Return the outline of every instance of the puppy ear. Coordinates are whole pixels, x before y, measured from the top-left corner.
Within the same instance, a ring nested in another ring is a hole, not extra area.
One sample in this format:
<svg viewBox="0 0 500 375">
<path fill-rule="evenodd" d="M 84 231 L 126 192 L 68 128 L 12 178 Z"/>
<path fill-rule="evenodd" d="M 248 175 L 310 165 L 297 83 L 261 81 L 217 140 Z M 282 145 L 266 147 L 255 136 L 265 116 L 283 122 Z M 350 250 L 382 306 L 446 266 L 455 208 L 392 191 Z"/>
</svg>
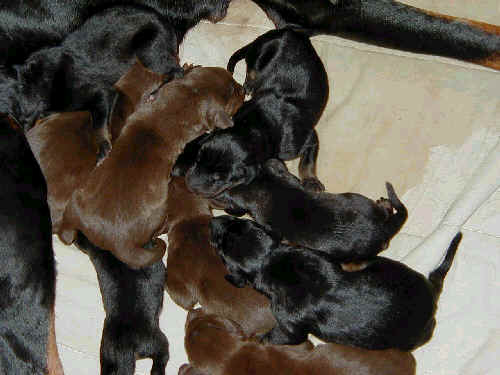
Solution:
<svg viewBox="0 0 500 375">
<path fill-rule="evenodd" d="M 247 283 L 240 275 L 236 276 L 232 274 L 226 274 L 224 277 L 226 280 L 234 286 L 238 288 L 243 288 Z"/>
</svg>

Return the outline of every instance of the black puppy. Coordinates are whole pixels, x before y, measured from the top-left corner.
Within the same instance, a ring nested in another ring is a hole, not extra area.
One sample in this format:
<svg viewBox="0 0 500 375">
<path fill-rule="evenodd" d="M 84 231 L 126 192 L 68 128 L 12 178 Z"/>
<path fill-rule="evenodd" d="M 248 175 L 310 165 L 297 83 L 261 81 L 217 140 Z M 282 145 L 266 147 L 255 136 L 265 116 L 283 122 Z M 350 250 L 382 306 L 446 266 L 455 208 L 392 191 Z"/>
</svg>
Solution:
<svg viewBox="0 0 500 375">
<path fill-rule="evenodd" d="M 0 113 L 0 253 L 2 261 L 0 267 L 0 373 L 5 374 L 63 374 L 55 342 L 54 315 L 56 272 L 52 241 L 52 234 L 49 208 L 47 204 L 47 192 L 45 180 L 39 167 L 22 132 L 8 116 Z"/>
<path fill-rule="evenodd" d="M 159 316 L 162 308 L 165 278 L 166 274 L 164 265 L 161 261 L 140 270 L 132 270 L 118 260 L 110 253 L 94 246 L 83 234 L 79 233 L 77 238 L 76 245 L 89 256 L 96 270 L 106 316 L 102 335 L 100 352 L 101 368 L 101 375 L 111 374 L 134 375 L 136 358 L 152 358 L 153 363 L 150 375 L 164 375 L 166 366 L 169 359 L 169 348 L 167 339 L 159 327 Z"/>
<path fill-rule="evenodd" d="M 276 159 L 270 159 L 265 163 L 259 176 L 247 185 L 241 185 L 223 192 L 212 200 L 216 207 L 225 209 L 228 213 L 239 216 L 248 213 L 260 224 L 278 233 L 286 240 L 292 243 L 328 253 L 332 258 L 342 262 L 355 262 L 370 258 L 387 248 L 390 240 L 400 229 L 407 218 L 407 210 L 397 196 L 391 184 L 386 184 L 389 199 L 381 198 L 376 202 L 362 195 L 354 193 L 333 194 L 325 192 L 316 193 L 308 191 L 301 185 L 300 180 L 288 171 L 284 163 Z"/>
<path fill-rule="evenodd" d="M 214 132 L 202 142 L 196 159 L 186 173 L 186 181 L 190 190 L 208 197 L 216 195 L 224 190 L 250 181 L 257 175 L 261 164 L 270 158 L 289 160 L 300 157 L 299 172 L 305 186 L 310 190 L 321 191 L 325 188 L 316 177 L 316 161 L 318 150 L 318 138 L 314 127 L 319 119 L 328 99 L 328 79 L 323 65 L 307 35 L 291 30 L 272 30 L 259 37 L 253 42 L 234 53 L 228 64 L 228 70 L 232 72 L 237 62 L 244 58 L 247 64 L 247 73 L 244 87 L 252 96 L 233 117 L 234 127 Z"/>
<path fill-rule="evenodd" d="M 48 111 L 64 111 L 91 110 L 94 128 L 99 130 L 101 141 L 101 158 L 110 147 L 108 125 L 113 105 L 117 95 L 112 86 L 132 65 L 138 57 L 149 69 L 169 77 L 182 76 L 182 69 L 179 65 L 177 39 L 174 29 L 166 23 L 153 11 L 130 6 L 112 7 L 93 16 L 77 30 L 68 36 L 60 46 L 40 50 L 31 55 L 23 65 L 17 66 L 17 84 L 12 82 L 12 76 L 0 90 L 0 95 L 14 99 L 7 107 L 0 109 L 12 113 L 26 131 L 30 129 L 38 118 L 46 115 Z M 16 93 L 9 92 L 14 88 Z"/>
<path fill-rule="evenodd" d="M 324 341 L 376 350 L 392 348 L 411 350 L 427 342 L 432 335 L 435 324 L 435 313 L 444 278 L 451 265 L 461 237 L 460 233 L 454 238 L 441 265 L 429 275 L 428 279 L 399 262 L 381 257 L 373 258 L 363 270 L 355 272 L 346 272 L 325 253 L 281 243 L 275 234 L 267 231 L 257 223 L 228 216 L 219 216 L 211 220 L 211 238 L 229 273 L 225 278 L 239 288 L 248 284 L 271 299 L 271 309 L 278 323 L 274 328 L 263 336 L 261 340 L 274 344 L 298 344 L 304 342 L 309 332 Z"/>
<path fill-rule="evenodd" d="M 500 70 L 500 27 L 470 20 L 435 13 L 390 0 L 252 0 L 262 8 L 278 29 L 289 26 L 309 28 L 316 34 L 332 34 L 380 45 L 415 52 L 432 54 L 450 57 L 472 62 Z"/>
<path fill-rule="evenodd" d="M 43 47 L 57 45 L 70 33 L 77 29 L 91 16 L 118 4 L 137 5 L 157 12 L 165 22 L 169 23 L 175 28 L 178 42 L 181 42 L 186 32 L 204 18 L 216 22 L 225 17 L 230 0 L 126 0 L 120 2 L 116 0 L 74 0 L 70 1 L 50 0 L 41 0 L 37 1 L 3 1 L 0 5 L 0 65 L 4 65 L 23 62 L 28 55 Z M 121 33 L 119 20 L 110 20 L 116 24 L 115 36 Z"/>
</svg>

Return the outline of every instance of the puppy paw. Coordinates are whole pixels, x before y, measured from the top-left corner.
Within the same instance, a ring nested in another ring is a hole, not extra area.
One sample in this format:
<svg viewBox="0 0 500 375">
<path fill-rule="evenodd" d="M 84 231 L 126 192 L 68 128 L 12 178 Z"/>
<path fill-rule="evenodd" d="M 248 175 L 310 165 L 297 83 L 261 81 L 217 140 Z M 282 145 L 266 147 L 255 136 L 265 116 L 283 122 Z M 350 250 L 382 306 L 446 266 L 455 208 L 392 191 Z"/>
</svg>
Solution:
<svg viewBox="0 0 500 375">
<path fill-rule="evenodd" d="M 303 186 L 305 190 L 312 192 L 324 192 L 325 190 L 325 186 L 316 178 L 307 178 L 302 181 L 302 186 Z"/>
<path fill-rule="evenodd" d="M 376 201 L 376 204 L 383 210 L 386 215 L 387 219 L 388 218 L 394 214 L 393 207 L 392 203 L 386 198 L 382 197 Z"/>
</svg>

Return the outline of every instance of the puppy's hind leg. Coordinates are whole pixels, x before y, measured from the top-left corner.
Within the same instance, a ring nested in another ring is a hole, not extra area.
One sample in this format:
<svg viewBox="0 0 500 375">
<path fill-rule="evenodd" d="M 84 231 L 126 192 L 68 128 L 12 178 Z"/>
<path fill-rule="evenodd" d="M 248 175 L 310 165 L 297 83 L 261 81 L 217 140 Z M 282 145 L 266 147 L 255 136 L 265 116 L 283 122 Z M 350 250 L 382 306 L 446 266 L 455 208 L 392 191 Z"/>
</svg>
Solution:
<svg viewBox="0 0 500 375">
<path fill-rule="evenodd" d="M 299 175 L 302 181 L 302 184 L 306 190 L 316 192 L 321 192 L 325 190 L 324 185 L 319 180 L 316 175 L 317 158 L 319 149 L 319 139 L 316 131 L 312 130 L 309 136 L 303 146 L 300 152 L 299 171 Z"/>
<path fill-rule="evenodd" d="M 167 339 L 163 333 L 159 329 L 155 339 L 156 347 L 158 348 L 158 352 L 154 354 L 151 358 L 153 359 L 153 363 L 150 375 L 165 375 L 165 371 L 169 358 L 169 344 Z"/>
<path fill-rule="evenodd" d="M 127 329 L 119 324 L 108 324 L 108 320 L 105 320 L 102 336 L 100 350 L 101 375 L 133 375 L 135 371 L 135 362 L 136 360 L 133 348 L 127 338 Z"/>
</svg>

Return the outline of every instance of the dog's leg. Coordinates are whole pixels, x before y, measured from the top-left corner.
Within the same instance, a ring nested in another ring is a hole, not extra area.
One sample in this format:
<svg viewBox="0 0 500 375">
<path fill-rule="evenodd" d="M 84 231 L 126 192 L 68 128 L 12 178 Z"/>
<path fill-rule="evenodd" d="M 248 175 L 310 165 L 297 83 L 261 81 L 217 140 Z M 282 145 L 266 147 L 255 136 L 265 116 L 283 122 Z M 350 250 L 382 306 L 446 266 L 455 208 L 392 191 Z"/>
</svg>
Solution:
<svg viewBox="0 0 500 375">
<path fill-rule="evenodd" d="M 158 348 L 159 346 L 159 351 L 154 355 L 152 357 L 153 363 L 150 375 L 165 375 L 165 371 L 167 363 L 169 359 L 169 349 L 168 351 L 169 345 L 168 340 L 162 332 L 158 330 L 155 341 Z"/>
<path fill-rule="evenodd" d="M 310 191 L 317 192 L 321 192 L 325 190 L 324 185 L 319 180 L 316 175 L 316 167 L 319 148 L 319 139 L 316 131 L 312 130 L 301 151 L 300 150 L 299 175 L 302 181 L 304 188 Z"/>
<path fill-rule="evenodd" d="M 50 321 L 48 343 L 48 375 L 64 375 L 62 364 L 60 359 L 56 342 L 55 325 L 55 313 L 52 307 L 50 314 Z"/>
<path fill-rule="evenodd" d="M 136 358 L 132 348 L 129 344 L 129 338 L 127 335 L 126 329 L 118 324 L 109 324 L 107 320 L 105 320 L 102 335 L 100 351 L 101 375 L 125 374 L 130 375 L 134 374 Z"/>
</svg>

